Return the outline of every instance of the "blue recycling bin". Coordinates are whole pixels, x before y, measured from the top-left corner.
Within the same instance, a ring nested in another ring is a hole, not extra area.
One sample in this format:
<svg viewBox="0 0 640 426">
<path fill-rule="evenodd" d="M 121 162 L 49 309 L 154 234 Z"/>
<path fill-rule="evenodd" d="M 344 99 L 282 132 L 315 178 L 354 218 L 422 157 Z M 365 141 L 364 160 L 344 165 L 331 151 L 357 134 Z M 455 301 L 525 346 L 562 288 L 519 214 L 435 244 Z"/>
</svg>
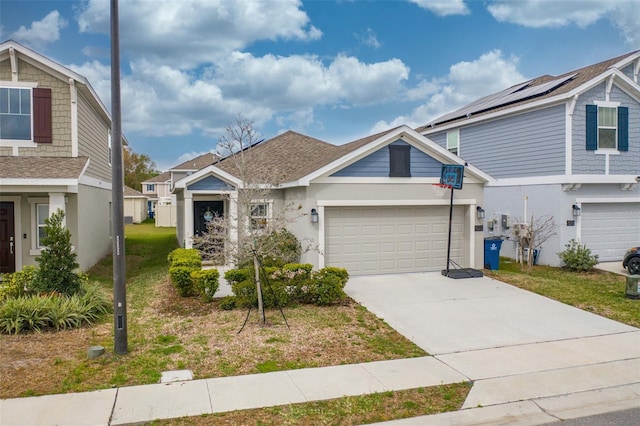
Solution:
<svg viewBox="0 0 640 426">
<path fill-rule="evenodd" d="M 498 238 L 486 238 L 484 241 L 484 268 L 491 270 L 499 270 L 499 258 L 502 241 L 502 239 Z"/>
</svg>

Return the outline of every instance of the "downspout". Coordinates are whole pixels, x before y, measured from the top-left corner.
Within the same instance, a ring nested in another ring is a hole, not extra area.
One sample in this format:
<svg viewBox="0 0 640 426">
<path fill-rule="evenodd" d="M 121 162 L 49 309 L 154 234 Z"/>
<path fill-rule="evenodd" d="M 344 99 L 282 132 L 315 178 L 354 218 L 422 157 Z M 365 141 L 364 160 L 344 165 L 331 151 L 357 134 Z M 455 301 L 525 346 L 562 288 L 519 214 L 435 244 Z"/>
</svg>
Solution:
<svg viewBox="0 0 640 426">
<path fill-rule="evenodd" d="M 10 47 L 9 50 L 11 69 L 12 81 L 17 82 L 18 80 L 18 65 L 14 47 Z"/>
<path fill-rule="evenodd" d="M 77 88 L 75 84 L 75 80 L 70 78 L 69 80 L 70 90 L 70 96 L 71 102 L 70 106 L 71 110 L 71 156 L 75 158 L 79 156 L 78 131 L 78 116 L 77 93 Z"/>
</svg>

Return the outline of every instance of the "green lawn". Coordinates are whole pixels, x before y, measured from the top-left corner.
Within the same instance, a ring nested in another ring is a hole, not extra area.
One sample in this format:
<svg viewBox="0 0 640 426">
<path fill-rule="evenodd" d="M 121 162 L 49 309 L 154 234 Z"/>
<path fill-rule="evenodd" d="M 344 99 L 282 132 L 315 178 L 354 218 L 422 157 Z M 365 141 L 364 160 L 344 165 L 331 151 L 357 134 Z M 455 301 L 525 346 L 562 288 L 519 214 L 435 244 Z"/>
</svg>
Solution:
<svg viewBox="0 0 640 426">
<path fill-rule="evenodd" d="M 507 258 L 500 258 L 500 270 L 490 271 L 485 271 L 486 275 L 493 278 L 579 308 L 635 327 L 640 327 L 640 300 L 634 300 L 626 298 L 626 277 L 617 274 L 595 270 L 588 272 L 575 272 L 562 268 L 543 266 L 534 266 L 530 273 L 522 272 L 519 263 Z"/>
</svg>

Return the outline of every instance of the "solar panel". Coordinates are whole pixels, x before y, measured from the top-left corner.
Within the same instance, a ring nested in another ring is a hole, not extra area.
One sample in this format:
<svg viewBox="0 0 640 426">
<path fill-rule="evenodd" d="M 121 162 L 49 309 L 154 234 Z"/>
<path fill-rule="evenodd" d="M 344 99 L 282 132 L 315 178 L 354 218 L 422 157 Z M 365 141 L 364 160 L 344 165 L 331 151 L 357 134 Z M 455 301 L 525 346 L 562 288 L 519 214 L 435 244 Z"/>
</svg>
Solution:
<svg viewBox="0 0 640 426">
<path fill-rule="evenodd" d="M 510 104 L 522 100 L 542 95 L 551 91 L 568 81 L 574 78 L 577 74 L 562 77 L 539 85 L 528 87 L 533 80 L 514 86 L 497 93 L 486 96 L 475 101 L 462 108 L 442 116 L 432 123 L 441 123 L 468 116 L 494 108 Z"/>
</svg>

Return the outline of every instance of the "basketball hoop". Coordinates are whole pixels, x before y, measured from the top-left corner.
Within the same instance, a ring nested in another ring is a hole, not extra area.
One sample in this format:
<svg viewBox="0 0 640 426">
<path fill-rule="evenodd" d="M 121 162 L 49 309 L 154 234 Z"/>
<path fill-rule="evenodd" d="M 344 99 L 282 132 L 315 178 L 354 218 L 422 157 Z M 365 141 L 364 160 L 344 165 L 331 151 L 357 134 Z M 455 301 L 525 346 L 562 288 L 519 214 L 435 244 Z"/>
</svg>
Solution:
<svg viewBox="0 0 640 426">
<path fill-rule="evenodd" d="M 440 196 L 444 196 L 447 192 L 447 190 L 453 188 L 449 185 L 441 183 L 435 183 L 431 185 L 436 194 Z"/>
</svg>

